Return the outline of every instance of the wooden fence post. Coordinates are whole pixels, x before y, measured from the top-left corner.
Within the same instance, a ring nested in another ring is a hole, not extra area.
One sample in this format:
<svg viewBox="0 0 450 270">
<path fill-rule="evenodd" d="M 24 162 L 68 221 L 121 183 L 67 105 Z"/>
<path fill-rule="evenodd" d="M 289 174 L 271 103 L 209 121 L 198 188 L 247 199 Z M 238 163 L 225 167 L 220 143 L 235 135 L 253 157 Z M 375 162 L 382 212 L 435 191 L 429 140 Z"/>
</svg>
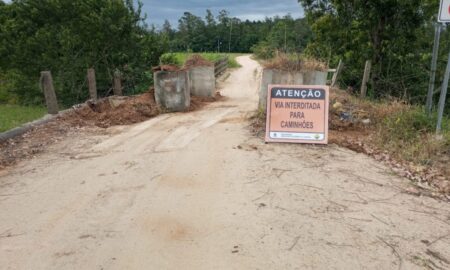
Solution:
<svg viewBox="0 0 450 270">
<path fill-rule="evenodd" d="M 87 72 L 87 77 L 89 90 L 90 98 L 95 101 L 98 97 L 97 95 L 96 78 L 95 71 L 93 68 L 89 68 Z"/>
<path fill-rule="evenodd" d="M 365 66 L 364 74 L 362 83 L 361 88 L 361 98 L 366 98 L 367 92 L 367 86 L 369 79 L 371 71 L 371 61 L 369 60 L 367 60 Z"/>
<path fill-rule="evenodd" d="M 47 109 L 49 114 L 58 114 L 59 111 L 58 104 L 54 88 L 52 76 L 50 71 L 43 71 L 41 72 L 40 83 L 41 89 L 44 93 L 44 94 L 46 101 Z"/>
<path fill-rule="evenodd" d="M 342 58 L 339 62 L 338 66 L 335 73 L 333 75 L 331 85 L 332 88 L 336 86 L 337 80 L 343 68 L 343 65 Z"/>
<path fill-rule="evenodd" d="M 118 96 L 122 96 L 123 95 L 121 83 L 121 75 L 120 71 L 116 70 L 114 73 L 114 77 L 113 88 L 114 95 Z"/>
</svg>

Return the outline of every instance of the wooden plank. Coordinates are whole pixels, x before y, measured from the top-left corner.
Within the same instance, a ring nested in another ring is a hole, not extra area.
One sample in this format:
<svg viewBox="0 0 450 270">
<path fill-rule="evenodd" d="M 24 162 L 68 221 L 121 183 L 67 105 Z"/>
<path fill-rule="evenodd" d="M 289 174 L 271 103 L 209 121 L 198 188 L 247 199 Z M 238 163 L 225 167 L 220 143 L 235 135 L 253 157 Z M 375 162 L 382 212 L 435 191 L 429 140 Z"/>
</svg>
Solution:
<svg viewBox="0 0 450 270">
<path fill-rule="evenodd" d="M 215 62 L 215 75 L 216 77 L 225 71 L 228 67 L 228 57 L 226 57 L 222 59 Z"/>
<path fill-rule="evenodd" d="M 339 62 L 338 66 L 334 74 L 333 75 L 331 83 L 331 87 L 335 87 L 340 74 L 341 73 L 343 68 L 343 65 L 342 58 Z"/>
</svg>

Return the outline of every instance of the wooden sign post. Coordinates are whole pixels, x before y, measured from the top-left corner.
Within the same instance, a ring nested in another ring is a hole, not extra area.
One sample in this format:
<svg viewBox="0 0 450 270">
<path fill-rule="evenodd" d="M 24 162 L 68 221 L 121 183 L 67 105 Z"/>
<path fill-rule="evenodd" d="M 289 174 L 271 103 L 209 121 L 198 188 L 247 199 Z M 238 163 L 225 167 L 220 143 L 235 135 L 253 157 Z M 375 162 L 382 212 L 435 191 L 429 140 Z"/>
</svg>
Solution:
<svg viewBox="0 0 450 270">
<path fill-rule="evenodd" d="M 269 85 L 267 107 L 266 142 L 280 142 L 297 143 L 324 144 L 328 144 L 328 123 L 329 101 L 329 86 L 295 85 Z"/>
</svg>

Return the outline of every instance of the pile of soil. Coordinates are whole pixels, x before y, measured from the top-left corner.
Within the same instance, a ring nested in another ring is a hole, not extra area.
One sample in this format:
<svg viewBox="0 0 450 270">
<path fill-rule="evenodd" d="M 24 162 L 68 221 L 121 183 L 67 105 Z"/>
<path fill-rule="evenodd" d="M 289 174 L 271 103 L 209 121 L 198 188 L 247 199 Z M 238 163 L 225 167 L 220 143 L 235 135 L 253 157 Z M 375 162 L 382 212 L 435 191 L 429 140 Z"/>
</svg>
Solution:
<svg viewBox="0 0 450 270">
<path fill-rule="evenodd" d="M 175 65 L 159 65 L 161 66 L 157 66 L 152 68 L 153 72 L 163 71 L 167 71 L 174 72 L 182 70 L 181 68 Z"/>
<path fill-rule="evenodd" d="M 183 66 L 187 69 L 195 67 L 208 66 L 214 66 L 214 63 L 211 62 L 207 60 L 200 55 L 198 54 L 194 54 L 188 58 Z"/>
<path fill-rule="evenodd" d="M 44 125 L 35 127 L 29 131 L 22 135 L 0 143 L 0 171 L 7 167 L 15 164 L 20 160 L 31 158 L 44 151 L 52 144 L 62 140 L 71 134 L 75 136 L 82 132 L 88 134 L 103 134 L 106 132 L 105 128 L 118 125 L 127 125 L 142 122 L 159 115 L 161 112 L 154 98 L 154 90 L 150 89 L 149 91 L 141 95 L 126 97 L 119 97 L 115 96 L 101 99 L 95 102 L 91 100 L 81 105 L 74 106 L 72 110 L 61 115 Z M 214 97 L 191 97 L 191 105 L 188 111 L 194 111 L 199 109 L 210 103 L 224 99 L 218 91 Z"/>
<path fill-rule="evenodd" d="M 154 97 L 153 90 L 150 91 L 141 95 L 126 97 L 110 97 L 94 102 L 89 100 L 85 105 L 80 108 L 76 108 L 71 112 L 61 117 L 63 121 L 69 122 L 75 125 L 82 126 L 95 126 L 103 128 L 106 128 L 111 126 L 132 124 L 142 122 L 148 119 L 156 116 L 160 114 L 160 111 L 155 101 Z"/>
<path fill-rule="evenodd" d="M 288 71 L 327 71 L 328 69 L 326 64 L 318 60 L 301 58 L 300 56 L 296 58 L 291 56 L 288 56 L 284 54 L 280 54 L 273 59 L 263 63 L 264 68 L 281 70 Z"/>
<path fill-rule="evenodd" d="M 76 106 L 70 111 L 63 114 L 46 124 L 34 128 L 22 135 L 0 143 L 0 170 L 15 164 L 19 160 L 31 158 L 44 151 L 52 144 L 62 140 L 70 134 L 79 134 L 82 132 L 90 134 L 104 133 L 104 129 L 111 126 L 132 124 L 144 121 L 159 114 L 160 111 L 154 99 L 153 89 L 141 95 L 129 97 L 111 97 L 102 99 L 95 102 L 90 100 L 84 104 Z"/>
</svg>

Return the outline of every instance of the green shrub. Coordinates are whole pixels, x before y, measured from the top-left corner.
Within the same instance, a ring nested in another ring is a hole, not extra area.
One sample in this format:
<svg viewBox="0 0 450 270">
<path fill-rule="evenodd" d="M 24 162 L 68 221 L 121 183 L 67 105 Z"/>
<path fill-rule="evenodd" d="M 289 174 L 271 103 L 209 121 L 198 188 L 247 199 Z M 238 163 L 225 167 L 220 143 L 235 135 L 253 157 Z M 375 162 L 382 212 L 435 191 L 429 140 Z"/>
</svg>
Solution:
<svg viewBox="0 0 450 270">
<path fill-rule="evenodd" d="M 398 139 L 410 140 L 422 134 L 430 133 L 434 131 L 436 127 L 436 117 L 429 118 L 420 108 L 412 108 L 408 110 L 403 110 L 390 116 L 385 119 L 383 127 L 387 132 L 391 138 Z"/>
<path fill-rule="evenodd" d="M 160 58 L 160 64 L 163 65 L 171 65 L 182 66 L 185 64 L 186 60 L 190 58 L 193 53 L 184 53 L 178 52 L 180 53 L 169 53 L 163 54 Z M 234 53 L 229 54 L 213 53 L 199 53 L 202 57 L 209 61 L 214 62 L 215 62 L 222 59 L 227 56 L 228 56 L 229 60 L 229 68 L 238 68 L 242 66 L 236 61 L 236 57 L 242 54 Z"/>
<path fill-rule="evenodd" d="M 442 130 L 443 139 L 439 140 L 435 136 L 437 116 L 428 117 L 421 107 L 407 106 L 405 108 L 386 117 L 379 125 L 376 140 L 378 145 L 384 149 L 406 160 L 411 161 L 418 162 L 422 164 L 429 164 L 436 155 L 450 153 L 450 119 L 446 117 L 443 120 L 443 132 Z"/>
<path fill-rule="evenodd" d="M 184 61 L 181 62 L 180 59 L 181 61 L 180 57 L 176 56 L 178 55 L 174 53 L 167 53 L 160 56 L 160 65 L 171 65 L 182 66 L 184 63 Z"/>
<path fill-rule="evenodd" d="M 274 57 L 275 53 L 275 49 L 270 46 L 268 42 L 264 41 L 261 42 L 251 47 L 251 50 L 257 58 L 262 59 L 270 59 Z"/>
</svg>

